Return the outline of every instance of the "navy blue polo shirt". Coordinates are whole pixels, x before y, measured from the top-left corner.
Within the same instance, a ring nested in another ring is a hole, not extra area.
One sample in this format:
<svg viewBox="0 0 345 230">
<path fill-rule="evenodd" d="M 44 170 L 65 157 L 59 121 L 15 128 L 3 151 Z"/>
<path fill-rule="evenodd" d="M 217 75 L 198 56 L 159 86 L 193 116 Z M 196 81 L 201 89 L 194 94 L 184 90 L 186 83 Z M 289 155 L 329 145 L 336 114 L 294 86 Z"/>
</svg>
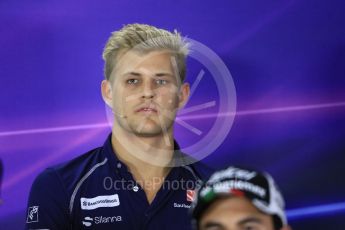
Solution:
<svg viewBox="0 0 345 230">
<path fill-rule="evenodd" d="M 36 178 L 32 186 L 29 198 L 26 222 L 26 229 L 100 229 L 104 230 L 111 229 L 172 229 L 187 230 L 191 229 L 190 219 L 188 212 L 195 186 L 211 174 L 211 170 L 199 162 L 189 165 L 172 167 L 151 204 L 148 203 L 145 193 L 141 186 L 137 184 L 125 164 L 118 159 L 112 148 L 110 134 L 104 145 L 74 159 L 67 163 L 46 169 Z M 177 148 L 174 154 L 183 154 Z"/>
</svg>

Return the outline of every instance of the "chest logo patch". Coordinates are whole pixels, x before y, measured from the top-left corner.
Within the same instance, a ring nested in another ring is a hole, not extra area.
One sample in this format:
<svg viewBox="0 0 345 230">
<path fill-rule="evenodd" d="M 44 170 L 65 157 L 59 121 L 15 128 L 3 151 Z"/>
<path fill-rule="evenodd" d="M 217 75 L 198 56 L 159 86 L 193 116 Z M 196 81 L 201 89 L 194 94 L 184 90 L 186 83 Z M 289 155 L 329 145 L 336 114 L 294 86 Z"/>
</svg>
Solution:
<svg viewBox="0 0 345 230">
<path fill-rule="evenodd" d="M 118 194 L 113 194 L 115 195 L 109 195 L 99 196 L 91 198 L 87 198 L 81 197 L 80 202 L 81 200 L 81 209 L 84 210 L 91 210 L 104 207 L 115 207 L 120 205 L 119 197 Z"/>
</svg>

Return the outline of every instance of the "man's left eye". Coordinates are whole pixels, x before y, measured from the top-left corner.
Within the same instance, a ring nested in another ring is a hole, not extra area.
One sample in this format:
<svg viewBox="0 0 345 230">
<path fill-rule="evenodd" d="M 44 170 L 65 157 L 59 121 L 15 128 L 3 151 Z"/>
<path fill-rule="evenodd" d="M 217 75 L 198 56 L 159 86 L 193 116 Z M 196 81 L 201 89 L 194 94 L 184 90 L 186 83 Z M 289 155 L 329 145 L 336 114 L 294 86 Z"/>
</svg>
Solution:
<svg viewBox="0 0 345 230">
<path fill-rule="evenodd" d="M 139 81 L 140 80 L 134 79 L 128 79 L 127 82 L 127 84 L 137 84 Z"/>
<path fill-rule="evenodd" d="M 158 85 L 163 85 L 167 84 L 167 80 L 161 79 L 157 79 L 156 82 Z"/>
</svg>

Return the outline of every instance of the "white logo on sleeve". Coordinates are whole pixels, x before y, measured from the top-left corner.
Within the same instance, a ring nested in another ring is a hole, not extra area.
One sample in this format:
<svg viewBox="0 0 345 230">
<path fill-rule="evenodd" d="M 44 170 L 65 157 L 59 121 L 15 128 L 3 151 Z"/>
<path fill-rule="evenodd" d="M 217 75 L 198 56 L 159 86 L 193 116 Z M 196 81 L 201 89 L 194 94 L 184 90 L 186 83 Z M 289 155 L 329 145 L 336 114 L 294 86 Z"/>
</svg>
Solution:
<svg viewBox="0 0 345 230">
<path fill-rule="evenodd" d="M 32 206 L 28 208 L 28 210 L 27 221 L 25 222 L 30 223 L 36 222 L 40 221 L 38 219 L 38 212 L 39 206 Z"/>
<path fill-rule="evenodd" d="M 98 196 L 93 198 L 87 198 L 81 197 L 80 202 L 81 200 L 81 209 L 86 210 L 91 210 L 103 207 L 115 207 L 120 205 L 119 197 L 118 194 L 113 194 L 115 195 Z"/>
</svg>

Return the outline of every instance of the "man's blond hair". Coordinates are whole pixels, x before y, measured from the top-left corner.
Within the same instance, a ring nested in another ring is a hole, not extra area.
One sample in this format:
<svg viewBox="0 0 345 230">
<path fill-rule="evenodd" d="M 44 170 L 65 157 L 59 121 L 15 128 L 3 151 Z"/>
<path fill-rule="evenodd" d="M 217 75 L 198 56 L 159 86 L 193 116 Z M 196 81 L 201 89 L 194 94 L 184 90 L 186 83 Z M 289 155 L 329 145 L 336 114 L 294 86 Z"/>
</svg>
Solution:
<svg viewBox="0 0 345 230">
<path fill-rule="evenodd" d="M 184 81 L 186 73 L 186 57 L 188 53 L 188 44 L 175 29 L 173 33 L 163 29 L 157 28 L 156 27 L 144 24 L 128 24 L 118 31 L 112 32 L 112 34 L 108 40 L 103 51 L 103 58 L 105 62 L 104 70 L 105 78 L 109 81 L 112 72 L 117 63 L 120 52 L 126 52 L 132 50 L 139 52 L 146 53 L 157 50 L 167 50 L 172 53 L 173 57 L 175 57 L 172 64 L 177 67 L 179 76 L 182 83 Z"/>
</svg>

